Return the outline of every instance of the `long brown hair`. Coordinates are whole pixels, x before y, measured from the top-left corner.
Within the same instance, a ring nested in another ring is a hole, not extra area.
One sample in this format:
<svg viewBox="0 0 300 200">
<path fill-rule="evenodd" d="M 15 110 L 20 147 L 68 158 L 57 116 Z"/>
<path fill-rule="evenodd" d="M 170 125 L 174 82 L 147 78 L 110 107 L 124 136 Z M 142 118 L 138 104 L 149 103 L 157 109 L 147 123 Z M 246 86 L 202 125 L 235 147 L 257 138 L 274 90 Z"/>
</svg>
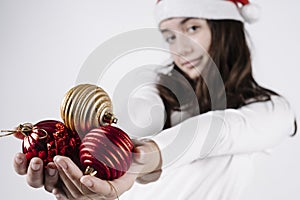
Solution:
<svg viewBox="0 0 300 200">
<path fill-rule="evenodd" d="M 265 101 L 270 100 L 270 95 L 279 95 L 273 91 L 260 86 L 253 78 L 251 60 L 251 55 L 247 41 L 243 23 L 235 20 L 207 20 L 208 24 L 211 30 L 212 38 L 210 49 L 208 52 L 217 68 L 218 72 L 214 71 L 208 71 L 203 73 L 210 76 L 204 81 L 203 74 L 196 80 L 190 80 L 173 62 L 172 66 L 173 68 L 169 74 L 159 73 L 159 81 L 157 85 L 160 95 L 165 105 L 167 116 L 166 122 L 164 128 L 168 128 L 172 125 L 170 119 L 171 113 L 175 110 L 180 110 L 179 102 L 175 94 L 174 90 L 186 92 L 188 87 L 192 87 L 197 99 L 197 106 L 199 106 L 199 114 L 214 110 L 229 108 L 239 108 L 247 104 L 260 101 Z M 189 104 L 192 100 L 192 95 L 185 94 L 186 100 L 184 103 Z M 175 72 L 179 72 L 187 81 L 182 81 Z M 221 76 L 222 83 L 216 82 L 217 76 Z M 225 105 L 219 105 L 222 99 L 226 99 Z M 172 89 L 165 87 L 167 85 L 172 85 Z M 212 70 L 212 68 L 207 68 L 207 70 Z"/>
</svg>

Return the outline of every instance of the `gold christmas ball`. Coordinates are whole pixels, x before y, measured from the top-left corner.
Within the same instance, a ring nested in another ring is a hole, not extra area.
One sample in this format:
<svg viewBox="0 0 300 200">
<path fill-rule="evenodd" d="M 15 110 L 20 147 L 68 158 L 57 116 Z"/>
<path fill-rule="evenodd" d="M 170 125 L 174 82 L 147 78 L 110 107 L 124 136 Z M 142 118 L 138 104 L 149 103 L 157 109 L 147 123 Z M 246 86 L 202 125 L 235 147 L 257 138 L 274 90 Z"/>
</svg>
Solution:
<svg viewBox="0 0 300 200">
<path fill-rule="evenodd" d="M 112 103 L 110 98 L 106 92 L 100 87 L 96 85 L 88 84 L 80 84 L 70 89 L 65 95 L 62 101 L 60 109 L 61 117 L 67 127 L 73 131 L 76 131 L 82 139 L 91 129 L 101 126 L 106 125 L 117 122 L 117 120 L 113 114 L 112 109 Z"/>
</svg>

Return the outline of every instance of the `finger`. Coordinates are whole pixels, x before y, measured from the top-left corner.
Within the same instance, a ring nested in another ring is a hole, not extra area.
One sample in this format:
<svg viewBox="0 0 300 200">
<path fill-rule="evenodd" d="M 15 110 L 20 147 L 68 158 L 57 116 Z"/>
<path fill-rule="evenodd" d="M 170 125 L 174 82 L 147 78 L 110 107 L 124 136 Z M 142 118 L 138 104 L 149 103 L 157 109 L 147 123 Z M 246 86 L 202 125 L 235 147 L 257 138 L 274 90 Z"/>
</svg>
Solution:
<svg viewBox="0 0 300 200">
<path fill-rule="evenodd" d="M 25 175 L 27 172 L 27 160 L 25 154 L 21 153 L 17 153 L 15 156 L 14 161 L 14 165 L 13 163 L 15 171 L 20 175 Z"/>
<path fill-rule="evenodd" d="M 144 142 L 146 141 L 142 141 L 141 140 L 142 144 L 135 147 L 134 150 L 134 155 L 133 157 L 135 162 L 136 162 L 140 164 L 144 164 L 149 162 L 149 160 L 155 159 L 158 155 L 159 150 L 156 144 L 152 141 Z"/>
<path fill-rule="evenodd" d="M 52 190 L 52 193 L 55 197 L 57 200 L 67 200 L 68 199 L 66 195 L 61 189 L 55 188 Z"/>
<path fill-rule="evenodd" d="M 83 175 L 82 171 L 78 168 L 78 167 L 70 158 L 61 156 L 56 156 L 54 159 L 55 164 L 61 168 L 64 172 L 68 179 L 70 179 L 76 187 L 77 186 L 79 190 L 80 188 L 80 179 Z"/>
<path fill-rule="evenodd" d="M 43 161 L 39 158 L 35 157 L 31 159 L 28 169 L 27 174 L 27 182 L 31 187 L 38 188 L 43 186 L 44 177 L 43 170 Z"/>
<path fill-rule="evenodd" d="M 140 146 L 145 144 L 145 142 L 137 139 L 131 139 L 131 140 L 133 143 L 135 147 Z"/>
<path fill-rule="evenodd" d="M 68 191 L 67 190 L 64 184 L 60 178 L 59 176 L 59 179 L 56 185 L 55 184 L 55 188 L 52 190 L 52 194 L 56 195 L 54 196 L 59 196 L 61 195 L 65 197 L 68 197 L 65 191 L 64 190 Z"/>
<path fill-rule="evenodd" d="M 103 196 L 111 198 L 117 198 L 118 195 L 116 191 L 113 190 L 111 185 L 105 180 L 102 180 L 96 177 L 88 175 L 84 175 L 86 176 L 81 177 L 80 182 L 91 191 L 98 194 L 99 196 Z"/>
<path fill-rule="evenodd" d="M 77 198 L 79 198 L 81 195 L 81 193 L 77 188 L 72 182 L 73 181 L 70 181 L 64 172 L 59 166 L 58 169 L 58 170 L 60 178 L 63 183 L 63 187 L 62 185 L 61 188 L 65 194 L 64 194 L 65 196 L 67 192 L 69 194 L 68 197 Z"/>
<path fill-rule="evenodd" d="M 96 177 L 88 175 L 83 176 L 80 180 L 83 185 L 93 192 L 99 194 L 99 195 L 103 195 L 108 198 L 114 199 L 117 198 L 126 191 L 130 189 L 134 183 L 139 173 L 137 173 L 141 170 L 142 166 L 137 164 L 133 163 L 128 171 L 124 175 L 119 178 L 112 181 L 110 181 L 102 180 Z M 132 172 L 138 172 L 136 173 L 130 173 Z"/>
<path fill-rule="evenodd" d="M 61 179 L 69 192 L 71 193 L 72 197 L 77 198 L 78 198 L 83 195 L 82 191 L 81 190 L 81 185 L 80 181 L 79 181 L 82 175 L 83 175 L 81 171 L 71 159 L 67 157 L 60 156 L 57 156 L 54 158 L 54 162 L 58 168 L 59 174 Z"/>
<path fill-rule="evenodd" d="M 111 181 L 103 180 L 97 178 L 89 175 L 86 175 L 81 178 L 82 183 L 88 188 L 96 194 L 98 198 L 102 197 L 102 198 L 107 200 L 112 199 L 110 200 L 119 199 L 120 195 L 122 194 L 129 189 L 133 185 L 134 181 L 130 180 L 130 181 L 116 183 L 115 181 Z M 94 196 L 96 195 L 90 195 L 90 197 Z"/>
<path fill-rule="evenodd" d="M 59 178 L 58 171 L 55 164 L 52 162 L 48 164 L 47 167 L 45 175 L 45 181 L 44 186 L 45 190 L 51 193 L 53 189 L 54 189 L 58 182 Z"/>
<path fill-rule="evenodd" d="M 148 161 L 146 157 L 147 156 L 145 146 L 138 146 L 134 148 L 133 158 L 135 162 L 139 163 L 140 164 L 148 163 L 146 162 Z"/>
<path fill-rule="evenodd" d="M 73 198 L 72 194 L 70 192 L 63 183 L 62 186 L 61 185 L 63 192 L 64 196 L 68 198 L 66 199 L 77 199 L 75 200 L 80 199 L 82 198 L 77 197 Z"/>
<path fill-rule="evenodd" d="M 116 187 L 119 191 L 120 192 L 119 195 L 130 189 L 133 185 L 135 181 L 138 177 L 141 171 L 143 170 L 144 166 L 136 163 L 132 163 L 132 164 L 129 169 L 124 175 L 119 178 L 112 181 L 111 181 Z"/>
</svg>

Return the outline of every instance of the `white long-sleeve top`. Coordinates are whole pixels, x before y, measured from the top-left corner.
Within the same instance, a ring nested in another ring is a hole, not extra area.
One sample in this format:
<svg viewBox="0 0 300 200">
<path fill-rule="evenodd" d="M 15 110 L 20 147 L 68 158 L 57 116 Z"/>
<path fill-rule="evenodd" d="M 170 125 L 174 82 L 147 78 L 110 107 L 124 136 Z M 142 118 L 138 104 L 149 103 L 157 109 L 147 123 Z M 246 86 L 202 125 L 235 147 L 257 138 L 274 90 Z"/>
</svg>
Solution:
<svg viewBox="0 0 300 200">
<path fill-rule="evenodd" d="M 156 181 L 145 185 L 137 183 L 127 192 L 120 199 L 136 200 L 134 199 L 179 200 L 191 199 L 200 200 L 234 200 L 239 199 L 245 187 L 250 180 L 252 174 L 253 154 L 263 152 L 275 146 L 291 135 L 294 130 L 294 114 L 287 101 L 282 97 L 276 96 L 272 96 L 271 101 L 252 103 L 237 109 L 227 109 L 219 111 L 211 111 L 197 116 L 191 117 L 186 113 L 179 112 L 172 115 L 171 121 L 178 124 L 168 129 L 161 131 L 164 123 L 164 106 L 156 90 L 149 88 L 133 95 L 128 105 L 129 117 L 133 123 L 122 122 L 122 111 L 118 112 L 119 120 L 119 126 L 127 132 L 132 137 L 142 137 L 147 136 L 156 142 L 161 151 L 163 165 L 161 177 Z M 178 123 L 177 119 L 181 119 L 182 123 Z"/>
</svg>

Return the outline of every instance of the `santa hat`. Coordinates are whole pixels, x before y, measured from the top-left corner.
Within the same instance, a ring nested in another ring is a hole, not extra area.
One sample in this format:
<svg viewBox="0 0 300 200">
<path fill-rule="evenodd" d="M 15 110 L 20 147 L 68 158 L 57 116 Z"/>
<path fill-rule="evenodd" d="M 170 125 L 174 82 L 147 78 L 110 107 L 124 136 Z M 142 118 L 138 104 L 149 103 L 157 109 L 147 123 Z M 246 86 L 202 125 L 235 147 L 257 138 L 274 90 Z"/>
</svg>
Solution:
<svg viewBox="0 0 300 200">
<path fill-rule="evenodd" d="M 251 3 L 247 0 L 158 0 L 155 7 L 155 16 L 158 23 L 166 19 L 174 17 L 192 17 L 209 19 L 216 20 L 227 19 L 236 20 L 244 22 L 251 23 L 255 22 L 259 19 L 260 9 L 256 4 Z"/>
</svg>

